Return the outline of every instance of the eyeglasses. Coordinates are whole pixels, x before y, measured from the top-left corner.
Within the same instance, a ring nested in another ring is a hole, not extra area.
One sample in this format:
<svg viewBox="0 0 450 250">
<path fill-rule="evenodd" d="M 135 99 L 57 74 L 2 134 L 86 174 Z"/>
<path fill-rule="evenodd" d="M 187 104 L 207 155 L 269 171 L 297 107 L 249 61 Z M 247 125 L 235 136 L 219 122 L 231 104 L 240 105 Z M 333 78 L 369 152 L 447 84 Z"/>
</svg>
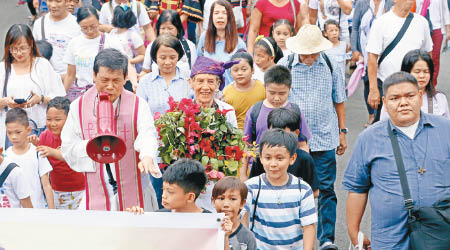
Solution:
<svg viewBox="0 0 450 250">
<path fill-rule="evenodd" d="M 22 46 L 24 47 L 17 48 L 13 47 L 9 48 L 9 51 L 14 54 L 16 54 L 20 52 L 23 53 L 25 53 L 29 51 L 30 47 L 26 46 Z"/>
<path fill-rule="evenodd" d="M 94 26 L 85 27 L 87 26 L 80 27 L 82 32 L 96 31 L 98 29 L 98 25 L 92 25 Z"/>
</svg>

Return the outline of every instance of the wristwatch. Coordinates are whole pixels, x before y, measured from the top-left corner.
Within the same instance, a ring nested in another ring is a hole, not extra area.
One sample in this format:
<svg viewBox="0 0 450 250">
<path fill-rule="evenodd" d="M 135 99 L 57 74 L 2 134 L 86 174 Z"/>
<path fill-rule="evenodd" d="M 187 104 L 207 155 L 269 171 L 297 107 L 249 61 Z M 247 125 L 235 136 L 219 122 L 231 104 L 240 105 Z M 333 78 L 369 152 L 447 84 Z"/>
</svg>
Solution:
<svg viewBox="0 0 450 250">
<path fill-rule="evenodd" d="M 347 134 L 349 130 L 348 128 L 342 128 L 338 130 L 340 131 L 338 132 L 342 133 Z"/>
<path fill-rule="evenodd" d="M 42 104 L 40 105 L 44 104 L 44 95 L 41 95 L 41 99 L 39 104 Z"/>
</svg>

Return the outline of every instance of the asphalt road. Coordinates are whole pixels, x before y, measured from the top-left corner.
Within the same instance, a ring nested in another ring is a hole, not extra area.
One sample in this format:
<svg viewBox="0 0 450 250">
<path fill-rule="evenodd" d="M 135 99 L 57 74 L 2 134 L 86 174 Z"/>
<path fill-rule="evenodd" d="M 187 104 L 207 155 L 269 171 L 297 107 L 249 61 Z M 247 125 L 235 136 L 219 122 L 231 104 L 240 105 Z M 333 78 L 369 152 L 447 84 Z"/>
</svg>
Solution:
<svg viewBox="0 0 450 250">
<path fill-rule="evenodd" d="M 347 126 L 350 130 L 347 139 L 348 148 L 345 154 L 337 158 L 338 162 L 337 178 L 335 187 L 338 199 L 338 208 L 336 230 L 336 244 L 342 249 L 347 249 L 349 243 L 345 218 L 345 204 L 347 193 L 341 187 L 341 182 L 344 171 L 352 152 L 356 139 L 360 132 L 364 129 L 363 124 L 367 122 L 368 116 L 366 108 L 363 101 L 363 87 L 361 83 L 355 94 L 348 99 L 346 103 L 347 122 Z M 5 36 L 8 29 L 12 24 L 19 23 L 28 23 L 27 17 L 30 15 L 25 5 L 16 7 L 17 0 L 1 0 L 2 6 L 0 13 L 0 41 L 3 46 Z M 450 97 L 450 52 L 441 56 L 441 71 L 438 80 L 438 90 Z M 362 223 L 362 231 L 368 235 L 370 232 L 370 218 L 369 214 L 370 210 L 366 210 L 365 216 Z M 3 58 L 4 48 L 1 45 L 0 52 Z"/>
</svg>

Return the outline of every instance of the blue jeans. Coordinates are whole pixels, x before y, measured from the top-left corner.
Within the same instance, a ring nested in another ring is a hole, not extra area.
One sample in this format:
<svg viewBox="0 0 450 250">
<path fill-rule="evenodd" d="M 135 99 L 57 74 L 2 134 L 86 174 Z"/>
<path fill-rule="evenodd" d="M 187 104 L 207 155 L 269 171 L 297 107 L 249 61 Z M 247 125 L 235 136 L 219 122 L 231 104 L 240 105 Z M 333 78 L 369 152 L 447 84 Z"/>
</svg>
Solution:
<svg viewBox="0 0 450 250">
<path fill-rule="evenodd" d="M 319 189 L 320 193 L 318 199 L 318 224 L 317 237 L 321 244 L 328 242 L 334 242 L 335 236 L 336 209 L 337 205 L 337 198 L 334 189 L 334 185 L 336 177 L 336 163 L 335 150 L 311 152 L 311 156 L 313 157 L 315 165 L 315 172 L 319 181 Z"/>
</svg>

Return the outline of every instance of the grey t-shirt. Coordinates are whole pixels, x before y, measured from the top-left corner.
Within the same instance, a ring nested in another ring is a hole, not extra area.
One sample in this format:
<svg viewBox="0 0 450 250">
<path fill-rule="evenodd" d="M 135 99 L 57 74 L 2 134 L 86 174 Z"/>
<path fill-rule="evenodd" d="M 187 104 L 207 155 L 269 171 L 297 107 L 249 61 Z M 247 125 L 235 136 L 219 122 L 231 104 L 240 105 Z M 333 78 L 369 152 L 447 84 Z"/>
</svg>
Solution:
<svg viewBox="0 0 450 250">
<path fill-rule="evenodd" d="M 247 228 L 241 224 L 240 224 L 236 231 L 232 233 L 229 237 L 229 241 L 230 249 L 233 250 L 239 250 L 233 248 L 233 242 L 236 242 L 235 240 L 237 239 L 237 243 L 239 244 L 240 248 L 240 250 L 255 250 L 257 249 L 256 245 L 256 241 L 254 236 L 252 232 Z"/>
</svg>

